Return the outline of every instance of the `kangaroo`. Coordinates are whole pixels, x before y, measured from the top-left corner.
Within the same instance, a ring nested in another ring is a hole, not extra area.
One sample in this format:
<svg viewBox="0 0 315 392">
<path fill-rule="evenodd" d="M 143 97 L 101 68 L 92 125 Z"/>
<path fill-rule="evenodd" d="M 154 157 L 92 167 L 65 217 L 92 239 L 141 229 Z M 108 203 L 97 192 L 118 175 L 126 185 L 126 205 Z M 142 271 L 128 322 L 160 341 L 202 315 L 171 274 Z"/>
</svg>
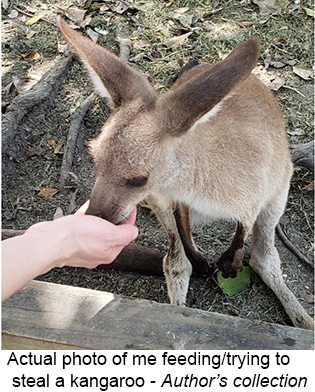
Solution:
<svg viewBox="0 0 315 392">
<path fill-rule="evenodd" d="M 171 304 L 184 305 L 192 269 L 191 260 L 195 268 L 211 269 L 197 250 L 190 231 L 190 224 L 201 218 L 210 221 L 221 219 L 236 221 L 237 227 L 235 237 L 229 249 L 222 255 L 218 265 L 226 277 L 235 275 L 242 269 L 243 247 L 245 238 L 251 233 L 250 265 L 278 297 L 295 326 L 314 330 L 314 320 L 309 316 L 285 283 L 282 276 L 279 256 L 274 244 L 275 228 L 285 208 L 292 171 L 292 166 L 283 118 L 273 93 L 251 73 L 260 55 L 259 41 L 250 39 L 240 44 L 220 63 L 198 65 L 183 73 L 168 92 L 158 94 L 138 71 L 107 50 L 69 27 L 60 17 L 58 23 L 61 31 L 83 60 L 98 91 L 111 102 L 113 111 L 99 135 L 88 144 L 96 167 L 96 180 L 90 196 L 90 204 L 86 214 L 96 215 L 117 224 L 127 217 L 136 205 L 145 199 L 156 214 L 169 239 L 169 250 L 162 263 Z"/>
</svg>

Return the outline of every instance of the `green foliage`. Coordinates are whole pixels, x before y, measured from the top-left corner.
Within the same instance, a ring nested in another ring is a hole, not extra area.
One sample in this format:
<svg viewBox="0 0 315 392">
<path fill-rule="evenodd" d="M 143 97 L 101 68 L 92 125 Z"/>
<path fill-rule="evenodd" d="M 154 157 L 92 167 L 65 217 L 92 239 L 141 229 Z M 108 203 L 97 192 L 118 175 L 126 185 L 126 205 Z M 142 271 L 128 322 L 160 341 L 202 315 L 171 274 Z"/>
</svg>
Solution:
<svg viewBox="0 0 315 392">
<path fill-rule="evenodd" d="M 248 288 L 250 282 L 251 268 L 249 267 L 244 267 L 242 271 L 238 273 L 237 277 L 235 278 L 223 278 L 222 273 L 218 271 L 217 277 L 219 285 L 222 288 L 223 292 L 229 296 L 233 296 L 240 293 Z"/>
</svg>

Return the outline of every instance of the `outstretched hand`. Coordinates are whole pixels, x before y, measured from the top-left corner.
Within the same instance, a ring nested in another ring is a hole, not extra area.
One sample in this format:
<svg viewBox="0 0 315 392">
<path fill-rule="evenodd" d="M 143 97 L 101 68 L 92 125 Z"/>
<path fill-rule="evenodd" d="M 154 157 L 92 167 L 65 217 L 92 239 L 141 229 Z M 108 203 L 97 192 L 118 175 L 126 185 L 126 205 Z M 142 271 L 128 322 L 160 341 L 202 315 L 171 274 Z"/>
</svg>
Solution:
<svg viewBox="0 0 315 392">
<path fill-rule="evenodd" d="M 33 225 L 26 231 L 25 235 L 34 237 L 41 242 L 49 241 L 49 238 L 55 238 L 55 242 L 59 245 L 59 254 L 56 260 L 56 267 L 70 266 L 75 267 L 82 267 L 92 269 L 96 267 L 100 264 L 108 264 L 114 261 L 123 248 L 136 238 L 138 234 L 138 230 L 134 225 L 136 218 L 136 207 L 126 220 L 119 225 L 115 225 L 101 218 L 84 214 L 88 207 L 87 201 L 74 215 L 63 217 L 51 222 L 43 222 Z"/>
<path fill-rule="evenodd" d="M 136 207 L 125 221 L 118 225 L 114 225 L 107 221 L 97 217 L 84 214 L 89 203 L 85 203 L 76 214 L 60 218 L 54 221 L 38 223 L 32 226 L 21 236 L 2 241 L 2 301 L 7 298 L 31 280 L 55 267 L 69 266 L 74 267 L 94 268 L 101 264 L 108 264 L 114 261 L 123 248 L 138 236 L 138 230 L 134 225 L 136 217 Z"/>
</svg>

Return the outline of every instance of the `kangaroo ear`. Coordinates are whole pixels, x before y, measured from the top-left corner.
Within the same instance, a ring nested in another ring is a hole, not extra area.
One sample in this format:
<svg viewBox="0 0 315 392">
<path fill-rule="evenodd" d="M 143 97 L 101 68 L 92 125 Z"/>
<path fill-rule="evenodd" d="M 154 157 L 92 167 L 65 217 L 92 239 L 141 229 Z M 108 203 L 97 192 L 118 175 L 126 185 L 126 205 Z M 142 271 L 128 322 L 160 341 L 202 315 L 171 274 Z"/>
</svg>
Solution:
<svg viewBox="0 0 315 392">
<path fill-rule="evenodd" d="M 154 91 L 144 76 L 106 49 L 95 43 L 69 27 L 69 25 L 60 17 L 58 17 L 58 25 L 61 32 L 78 53 L 84 62 L 90 74 L 92 80 L 95 86 L 102 96 L 110 98 L 115 107 L 126 104 L 138 98 L 142 98 L 143 101 L 149 105 L 155 98 L 155 93 Z"/>
<path fill-rule="evenodd" d="M 207 118 L 216 113 L 216 106 L 239 83 L 245 80 L 250 74 L 256 64 L 260 54 L 259 40 L 251 39 L 237 46 L 224 60 L 214 65 L 202 66 L 194 68 L 194 75 L 184 83 L 175 83 L 174 89 L 162 94 L 159 98 L 156 106 L 159 113 L 161 124 L 164 129 L 173 136 L 178 136 L 184 133 L 189 129 L 202 117 Z M 196 71 L 199 67 L 200 71 Z"/>
</svg>

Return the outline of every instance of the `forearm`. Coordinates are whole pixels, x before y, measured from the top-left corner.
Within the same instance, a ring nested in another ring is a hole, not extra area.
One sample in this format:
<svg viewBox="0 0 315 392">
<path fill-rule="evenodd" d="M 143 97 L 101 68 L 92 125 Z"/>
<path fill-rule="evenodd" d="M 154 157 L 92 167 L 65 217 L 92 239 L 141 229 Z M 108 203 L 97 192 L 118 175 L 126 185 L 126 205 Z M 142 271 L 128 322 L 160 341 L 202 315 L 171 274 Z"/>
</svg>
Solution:
<svg viewBox="0 0 315 392">
<path fill-rule="evenodd" d="M 58 249 L 51 243 L 44 243 L 30 235 L 24 233 L 24 235 L 3 241 L 2 244 L 2 302 L 16 291 L 22 287 L 31 280 L 38 276 L 48 271 L 55 266 L 56 262 L 58 259 Z"/>
<path fill-rule="evenodd" d="M 94 268 L 101 264 L 109 264 L 116 258 L 124 246 L 137 237 L 138 231 L 134 226 L 136 211 L 135 209 L 126 223 L 116 226 L 100 218 L 86 215 L 76 215 L 64 217 L 50 222 L 42 222 L 32 226 L 23 235 L 2 242 L 2 301 L 7 298 L 31 280 L 55 267 L 71 266 L 75 267 Z"/>
</svg>

